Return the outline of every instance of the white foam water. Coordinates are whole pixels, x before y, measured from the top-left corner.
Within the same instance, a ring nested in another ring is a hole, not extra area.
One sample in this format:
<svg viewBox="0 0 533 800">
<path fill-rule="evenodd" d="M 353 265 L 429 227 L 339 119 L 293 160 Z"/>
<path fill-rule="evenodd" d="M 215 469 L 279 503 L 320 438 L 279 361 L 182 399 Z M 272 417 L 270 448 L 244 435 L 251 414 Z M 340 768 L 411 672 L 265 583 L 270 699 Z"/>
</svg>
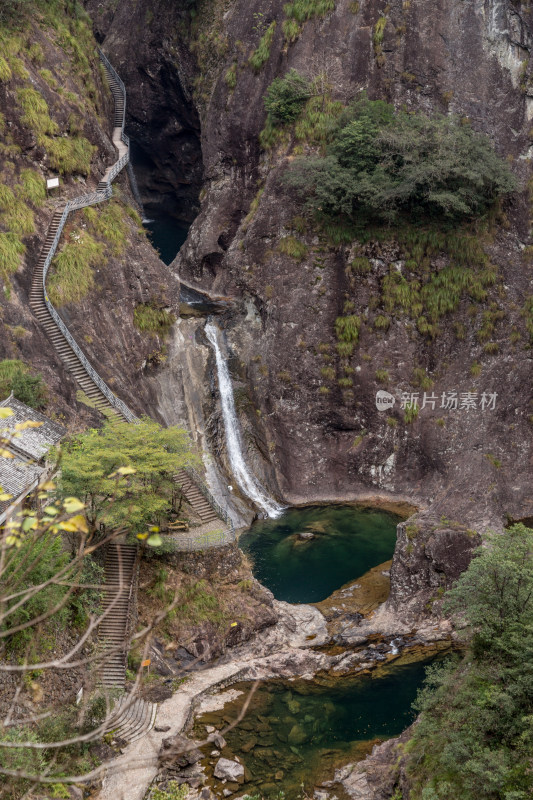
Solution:
<svg viewBox="0 0 533 800">
<path fill-rule="evenodd" d="M 207 322 L 205 326 L 206 335 L 213 348 L 215 354 L 219 387 L 226 438 L 227 451 L 233 473 L 236 481 L 244 493 L 271 518 L 279 517 L 284 508 L 271 498 L 253 475 L 249 471 L 244 458 L 239 424 L 235 408 L 232 384 L 226 360 L 223 356 L 219 342 L 220 331 L 213 322 Z"/>
</svg>

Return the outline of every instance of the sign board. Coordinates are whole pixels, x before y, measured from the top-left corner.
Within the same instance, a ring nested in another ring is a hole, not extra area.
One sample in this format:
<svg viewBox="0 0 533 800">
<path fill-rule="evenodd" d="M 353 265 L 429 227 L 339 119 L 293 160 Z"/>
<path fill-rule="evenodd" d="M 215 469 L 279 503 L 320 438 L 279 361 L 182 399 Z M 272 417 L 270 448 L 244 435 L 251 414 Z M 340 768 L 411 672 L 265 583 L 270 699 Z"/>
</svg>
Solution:
<svg viewBox="0 0 533 800">
<path fill-rule="evenodd" d="M 151 662 L 150 658 L 145 660 L 141 662 L 141 667 L 146 667 L 150 666 Z"/>
<path fill-rule="evenodd" d="M 59 187 L 59 178 L 50 178 L 52 179 L 47 179 L 47 190 L 53 189 Z"/>
</svg>

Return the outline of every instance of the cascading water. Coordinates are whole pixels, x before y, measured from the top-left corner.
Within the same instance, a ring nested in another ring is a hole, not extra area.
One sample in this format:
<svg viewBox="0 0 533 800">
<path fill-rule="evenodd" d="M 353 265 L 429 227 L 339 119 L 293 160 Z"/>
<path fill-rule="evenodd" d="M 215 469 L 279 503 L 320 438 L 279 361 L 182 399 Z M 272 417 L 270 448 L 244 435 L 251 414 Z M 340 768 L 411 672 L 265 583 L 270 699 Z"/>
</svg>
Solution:
<svg viewBox="0 0 533 800">
<path fill-rule="evenodd" d="M 212 322 L 208 322 L 205 326 L 206 335 L 215 353 L 221 403 L 226 436 L 227 449 L 231 467 L 236 481 L 244 493 L 271 518 L 277 518 L 284 509 L 271 498 L 267 494 L 264 489 L 249 471 L 244 459 L 239 424 L 236 413 L 231 380 L 227 363 L 222 354 L 219 342 L 219 330 Z"/>
</svg>

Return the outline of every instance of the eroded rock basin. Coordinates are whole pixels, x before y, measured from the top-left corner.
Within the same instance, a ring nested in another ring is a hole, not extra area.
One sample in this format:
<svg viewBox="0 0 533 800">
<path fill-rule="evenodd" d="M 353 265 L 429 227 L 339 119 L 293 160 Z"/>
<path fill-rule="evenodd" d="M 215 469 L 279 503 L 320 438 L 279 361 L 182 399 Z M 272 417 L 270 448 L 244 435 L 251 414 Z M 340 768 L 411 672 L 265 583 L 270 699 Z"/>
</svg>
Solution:
<svg viewBox="0 0 533 800">
<path fill-rule="evenodd" d="M 253 695 L 244 719 L 220 738 L 219 733 L 238 718 L 254 684 L 245 682 L 234 684 L 230 690 L 201 702 L 192 733 L 196 741 L 213 739 L 203 750 L 202 765 L 213 793 L 219 797 L 250 795 L 297 797 L 303 790 L 311 796 L 317 787 L 341 797 L 344 788 L 334 779 L 339 767 L 362 760 L 377 743 L 401 733 L 415 719 L 412 704 L 423 681 L 427 665 L 437 653 L 408 645 L 401 656 L 395 644 L 405 640 L 378 640 L 367 647 L 350 652 L 341 646 L 331 650 L 331 663 L 323 663 L 313 677 L 264 681 Z M 279 519 L 257 522 L 238 542 L 251 557 L 255 576 L 274 593 L 276 599 L 294 603 L 314 603 L 327 620 L 332 644 L 338 639 L 334 622 L 361 619 L 387 597 L 389 585 L 388 570 L 396 539 L 396 526 L 400 517 L 380 509 L 338 505 L 288 509 Z M 342 669 L 346 657 L 358 675 Z"/>
<path fill-rule="evenodd" d="M 228 797 L 232 794 L 259 794 L 265 797 L 277 797 L 281 790 L 290 798 L 302 793 L 302 787 L 311 797 L 316 787 L 326 788 L 338 797 L 343 790 L 335 781 L 336 770 L 347 763 L 362 760 L 375 744 L 400 733 L 414 720 L 413 702 L 422 683 L 429 659 L 412 663 L 396 663 L 378 668 L 369 675 L 338 679 L 326 677 L 311 680 L 270 681 L 260 686 L 252 697 L 244 720 L 224 735 L 221 749 L 208 745 L 209 752 L 202 763 L 208 775 L 209 785 L 217 796 Z M 220 730 L 236 719 L 250 691 L 252 683 L 241 683 L 233 686 L 223 709 L 202 714 L 196 720 L 194 735 L 199 741 L 214 729 Z M 220 758 L 242 765 L 238 781 L 216 777 Z"/>
<path fill-rule="evenodd" d="M 401 517 L 381 509 L 344 505 L 330 505 L 287 509 L 279 519 L 257 521 L 239 540 L 239 546 L 252 558 L 254 575 L 265 586 L 272 591 L 276 599 L 294 603 L 316 603 L 324 600 L 344 585 L 392 558 L 396 540 L 396 527 Z"/>
</svg>

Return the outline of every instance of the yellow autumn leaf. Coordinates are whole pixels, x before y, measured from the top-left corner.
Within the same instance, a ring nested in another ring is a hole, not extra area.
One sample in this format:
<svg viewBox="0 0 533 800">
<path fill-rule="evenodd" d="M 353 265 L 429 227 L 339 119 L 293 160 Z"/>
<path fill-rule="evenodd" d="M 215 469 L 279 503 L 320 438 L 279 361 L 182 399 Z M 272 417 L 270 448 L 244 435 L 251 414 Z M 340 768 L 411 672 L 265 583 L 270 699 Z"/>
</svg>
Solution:
<svg viewBox="0 0 533 800">
<path fill-rule="evenodd" d="M 78 526 L 74 523 L 73 523 L 70 520 L 66 521 L 57 523 L 57 527 L 61 530 L 68 532 L 77 532 L 78 530 Z"/>
<path fill-rule="evenodd" d="M 44 510 L 44 513 L 50 516 L 55 516 L 59 513 L 58 509 L 54 506 L 50 505 L 51 506 L 47 506 Z"/>
<path fill-rule="evenodd" d="M 14 430 L 19 431 L 25 430 L 29 428 L 37 428 L 42 426 L 43 424 L 42 422 L 38 422 L 29 420 L 24 422 L 16 424 Z"/>
<path fill-rule="evenodd" d="M 2 493 L 4 492 L 0 493 L 0 502 L 4 502 L 9 500 L 12 499 L 13 495 L 6 493 Z"/>
<path fill-rule="evenodd" d="M 76 530 L 85 533 L 89 533 L 87 523 L 83 515 L 77 515 L 72 517 L 67 521 L 76 526 Z"/>
<path fill-rule="evenodd" d="M 108 476 L 110 478 L 115 477 L 118 475 L 122 476 L 132 474 L 136 472 L 135 468 L 124 466 L 126 467 L 121 467 L 119 468 Z"/>
<path fill-rule="evenodd" d="M 24 422 L 18 422 L 15 426 L 15 431 L 24 431 L 28 428 L 40 428 L 43 423 L 41 422 L 35 422 L 31 419 L 29 419 Z"/>
<path fill-rule="evenodd" d="M 21 546 L 21 542 L 19 538 L 15 536 L 9 534 L 6 538 L 6 544 L 9 546 L 13 546 L 17 547 L 17 548 Z"/>
<path fill-rule="evenodd" d="M 4 419 L 9 417 L 13 415 L 14 413 L 12 409 L 7 407 L 0 407 L 0 419 Z"/>
<path fill-rule="evenodd" d="M 14 455 L 9 451 L 4 448 L 0 447 L 0 457 L 7 458 L 14 458 Z"/>
<path fill-rule="evenodd" d="M 137 535 L 136 539 L 137 538 L 140 540 L 144 540 L 148 538 L 149 534 L 147 533 L 142 533 L 138 534 Z"/>
<path fill-rule="evenodd" d="M 63 506 L 66 513 L 71 514 L 75 513 L 82 510 L 86 506 L 81 501 L 74 497 L 67 497 L 63 502 Z"/>
</svg>

